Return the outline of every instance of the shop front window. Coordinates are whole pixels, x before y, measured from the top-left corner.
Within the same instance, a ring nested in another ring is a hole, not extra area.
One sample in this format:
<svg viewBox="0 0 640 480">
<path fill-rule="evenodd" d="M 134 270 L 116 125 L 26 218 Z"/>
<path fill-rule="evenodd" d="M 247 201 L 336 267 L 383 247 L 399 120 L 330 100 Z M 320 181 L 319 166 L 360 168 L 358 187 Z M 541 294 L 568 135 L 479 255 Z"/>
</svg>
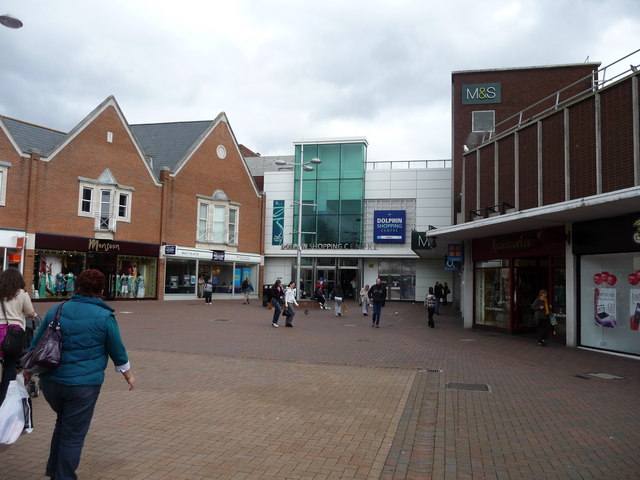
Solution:
<svg viewBox="0 0 640 480">
<path fill-rule="evenodd" d="M 31 293 L 33 299 L 59 298 L 70 297 L 76 289 L 76 278 L 86 267 L 86 254 L 82 252 L 38 249 L 36 252 L 34 262 L 34 280 Z"/>
<path fill-rule="evenodd" d="M 619 254 L 587 255 L 580 257 L 580 297 L 579 324 L 581 345 L 629 354 L 640 355 L 640 253 L 620 253 Z"/>
<path fill-rule="evenodd" d="M 195 294 L 197 285 L 196 270 L 196 260 L 171 259 L 167 260 L 165 282 L 165 294 Z"/>
<path fill-rule="evenodd" d="M 484 325 L 502 328 L 509 328 L 510 324 L 510 309 L 509 270 L 508 260 L 492 260 L 494 261 L 479 262 L 476 264 L 475 277 L 475 324 Z"/>
<path fill-rule="evenodd" d="M 122 255 L 118 257 L 117 270 L 117 274 L 115 280 L 115 294 L 117 298 L 154 298 L 156 293 L 157 259 L 153 257 L 133 256 L 126 256 Z"/>
</svg>

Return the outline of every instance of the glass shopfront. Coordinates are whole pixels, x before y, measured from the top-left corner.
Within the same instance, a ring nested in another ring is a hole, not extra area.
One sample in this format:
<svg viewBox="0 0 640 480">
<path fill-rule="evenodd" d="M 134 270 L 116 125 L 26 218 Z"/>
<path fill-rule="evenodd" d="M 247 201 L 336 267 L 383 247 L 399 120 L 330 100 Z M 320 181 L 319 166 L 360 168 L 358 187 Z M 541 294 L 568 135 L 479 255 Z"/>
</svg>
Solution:
<svg viewBox="0 0 640 480">
<path fill-rule="evenodd" d="M 254 289 L 253 295 L 258 295 L 258 275 L 261 256 L 241 253 L 227 253 L 220 251 L 213 252 L 208 250 L 172 245 L 164 245 L 162 251 L 166 258 L 164 291 L 166 299 L 180 299 L 203 298 L 204 283 L 211 279 L 214 288 L 213 292 L 214 296 L 231 297 L 242 294 L 242 283 L 245 278 L 250 279 Z"/>
<path fill-rule="evenodd" d="M 574 253 L 579 255 L 579 291 L 578 314 L 579 343 L 581 346 L 634 355 L 640 355 L 640 213 L 625 216 L 580 223 L 573 226 Z"/>
<path fill-rule="evenodd" d="M 156 297 L 157 257 L 150 254 L 159 252 L 159 245 L 130 242 L 121 242 L 80 237 L 63 236 L 46 234 L 36 234 L 35 253 L 32 293 L 34 299 L 51 299 L 68 297 L 76 290 L 76 278 L 84 269 L 97 269 L 104 273 L 106 280 L 104 296 L 108 299 L 139 299 Z"/>
<path fill-rule="evenodd" d="M 537 326 L 531 306 L 541 289 L 548 289 L 558 324 L 551 334 L 564 337 L 566 330 L 565 264 L 564 253 L 566 236 L 563 228 L 525 232 L 519 234 L 473 240 L 474 273 L 474 325 L 490 327 L 515 332 L 533 331 Z"/>
</svg>

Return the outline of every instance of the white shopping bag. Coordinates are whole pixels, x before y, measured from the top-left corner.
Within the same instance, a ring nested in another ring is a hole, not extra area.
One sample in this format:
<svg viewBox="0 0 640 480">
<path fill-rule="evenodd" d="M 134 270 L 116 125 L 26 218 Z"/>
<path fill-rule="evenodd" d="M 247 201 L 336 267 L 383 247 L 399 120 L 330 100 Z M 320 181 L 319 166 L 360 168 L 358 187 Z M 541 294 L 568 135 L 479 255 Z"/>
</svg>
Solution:
<svg viewBox="0 0 640 480">
<path fill-rule="evenodd" d="M 18 374 L 16 380 L 10 381 L 5 399 L 0 408 L 0 446 L 4 446 L 13 444 L 23 432 L 27 433 L 31 433 L 33 429 L 31 400 L 24 384 L 24 378 L 22 374 Z"/>
</svg>

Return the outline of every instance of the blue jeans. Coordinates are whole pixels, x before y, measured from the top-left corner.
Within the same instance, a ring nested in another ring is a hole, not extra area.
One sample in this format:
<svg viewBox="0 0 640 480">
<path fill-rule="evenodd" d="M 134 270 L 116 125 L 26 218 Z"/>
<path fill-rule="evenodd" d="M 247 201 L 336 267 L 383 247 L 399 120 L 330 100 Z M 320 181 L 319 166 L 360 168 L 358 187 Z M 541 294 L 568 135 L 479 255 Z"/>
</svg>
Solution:
<svg viewBox="0 0 640 480">
<path fill-rule="evenodd" d="M 50 452 L 45 474 L 58 480 L 76 480 L 77 476 L 75 472 L 79 465 L 83 444 L 89 428 L 100 391 L 102 385 L 88 386 L 70 386 L 41 379 L 41 387 L 46 400 L 57 415 L 56 422 L 51 441 Z"/>
<path fill-rule="evenodd" d="M 271 300 L 271 304 L 273 305 L 275 310 L 274 311 L 272 323 L 277 325 L 278 324 L 278 320 L 281 314 L 282 310 L 282 309 L 279 302 L 277 298 L 272 298 Z"/>
<path fill-rule="evenodd" d="M 373 304 L 373 308 L 372 323 L 379 325 L 380 321 L 382 306 L 382 305 L 383 304 L 374 302 Z"/>
<path fill-rule="evenodd" d="M 438 314 L 439 314 L 439 310 L 441 302 L 441 298 L 440 297 L 436 297 L 436 304 L 435 313 Z"/>
</svg>

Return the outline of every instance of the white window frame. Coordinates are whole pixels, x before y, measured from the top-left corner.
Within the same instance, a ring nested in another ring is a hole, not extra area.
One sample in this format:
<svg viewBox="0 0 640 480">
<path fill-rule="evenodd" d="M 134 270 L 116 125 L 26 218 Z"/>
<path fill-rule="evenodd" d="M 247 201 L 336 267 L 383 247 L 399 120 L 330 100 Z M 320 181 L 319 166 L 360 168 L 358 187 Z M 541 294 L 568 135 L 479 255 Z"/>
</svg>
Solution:
<svg viewBox="0 0 640 480">
<path fill-rule="evenodd" d="M 495 129 L 495 110 L 481 110 L 479 111 L 473 111 L 472 114 L 472 132 L 493 132 Z M 492 124 L 490 129 L 489 130 L 485 129 L 478 130 L 476 126 L 476 114 L 489 114 L 489 112 L 492 116 Z"/>
<path fill-rule="evenodd" d="M 93 200 L 95 196 L 95 188 L 88 186 L 84 186 L 80 188 L 79 209 L 79 215 L 86 216 L 92 216 L 93 205 Z M 90 192 L 90 197 L 87 201 L 84 197 L 85 190 L 86 191 Z M 86 201 L 88 208 L 86 211 L 84 208 Z"/>
<path fill-rule="evenodd" d="M 78 217 L 94 218 L 94 229 L 97 231 L 108 231 L 115 232 L 116 228 L 117 222 L 131 223 L 132 197 L 132 188 L 109 184 L 105 184 L 87 179 L 82 179 L 79 184 L 78 211 Z M 109 207 L 108 220 L 106 224 L 102 215 L 102 192 L 109 192 Z M 83 195 L 85 190 L 91 191 L 90 207 L 90 211 L 83 210 L 83 206 L 86 202 Z M 120 201 L 121 197 L 126 197 L 126 210 L 124 215 L 120 215 Z"/>
<path fill-rule="evenodd" d="M 0 163 L 0 206 L 5 206 L 6 204 L 7 177 L 8 175 L 8 166 Z"/>
<path fill-rule="evenodd" d="M 227 243 L 230 245 L 238 245 L 238 236 L 239 214 L 239 209 L 230 207 L 228 210 L 228 220 L 227 224 L 228 226 L 227 231 L 228 229 Z M 234 223 L 231 222 L 232 212 L 233 212 L 235 219 Z"/>
<path fill-rule="evenodd" d="M 205 244 L 237 246 L 238 242 L 239 206 L 228 201 L 210 200 L 210 197 L 204 198 L 200 197 L 198 201 L 196 225 L 196 242 Z M 231 214 L 232 210 L 235 214 L 235 224 L 230 224 Z"/>
</svg>

